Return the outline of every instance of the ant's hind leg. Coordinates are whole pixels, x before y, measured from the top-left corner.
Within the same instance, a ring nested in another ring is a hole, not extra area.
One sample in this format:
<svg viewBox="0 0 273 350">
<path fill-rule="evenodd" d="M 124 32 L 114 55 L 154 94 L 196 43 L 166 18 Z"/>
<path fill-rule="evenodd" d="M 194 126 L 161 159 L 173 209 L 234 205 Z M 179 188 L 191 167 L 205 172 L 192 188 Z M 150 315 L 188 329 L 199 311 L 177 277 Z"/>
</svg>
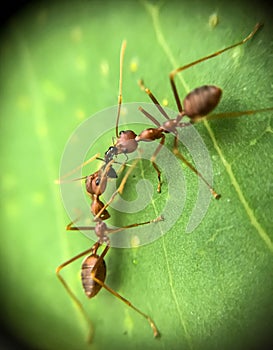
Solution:
<svg viewBox="0 0 273 350">
<path fill-rule="evenodd" d="M 71 289 L 65 280 L 60 273 L 62 269 L 78 259 L 88 254 L 94 250 L 94 246 L 63 263 L 59 266 L 56 269 L 56 274 L 59 280 L 62 284 L 70 297 L 74 302 L 85 319 L 89 329 L 88 342 L 89 343 L 91 343 L 93 336 L 93 332 L 94 332 L 92 323 L 83 306 L 79 299 L 76 296 L 72 291 Z"/>
<path fill-rule="evenodd" d="M 206 180 L 203 176 L 180 152 L 178 148 L 178 138 L 176 134 L 175 136 L 173 150 L 173 152 L 175 155 L 177 157 L 187 166 L 206 184 L 214 198 L 218 200 L 219 198 L 220 200 L 221 195 L 216 192 L 212 187 Z"/>
<path fill-rule="evenodd" d="M 98 284 L 105 289 L 110 293 L 123 302 L 129 307 L 136 311 L 139 314 L 145 318 L 148 322 L 153 331 L 154 337 L 159 337 L 160 335 L 159 331 L 154 322 L 149 316 L 136 307 L 128 300 L 122 296 L 117 292 L 111 288 L 96 276 L 98 266 L 100 266 L 101 262 L 102 262 L 104 257 L 108 251 L 110 246 L 106 246 L 104 250 L 100 256 L 99 257 L 91 273 L 91 278 Z"/>
<path fill-rule="evenodd" d="M 161 193 L 161 187 L 162 183 L 161 178 L 161 172 L 158 167 L 156 163 L 155 162 L 157 156 L 161 149 L 164 144 L 165 140 L 165 136 L 163 134 L 160 142 L 158 146 L 152 156 L 150 160 L 151 160 L 153 166 L 157 173 L 158 179 L 157 193 Z"/>
</svg>

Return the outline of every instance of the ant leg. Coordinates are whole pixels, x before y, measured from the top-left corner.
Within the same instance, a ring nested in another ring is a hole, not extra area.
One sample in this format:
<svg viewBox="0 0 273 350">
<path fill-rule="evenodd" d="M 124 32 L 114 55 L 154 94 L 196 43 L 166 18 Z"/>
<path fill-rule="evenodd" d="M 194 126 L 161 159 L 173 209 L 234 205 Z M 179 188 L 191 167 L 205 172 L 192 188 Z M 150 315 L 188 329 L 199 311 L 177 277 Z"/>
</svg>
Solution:
<svg viewBox="0 0 273 350">
<path fill-rule="evenodd" d="M 93 227 L 89 226 L 79 227 L 81 226 L 71 226 L 78 220 L 75 220 L 71 222 L 66 226 L 66 230 L 71 231 L 90 230 L 88 231 L 93 230 L 94 232 L 96 228 L 94 225 Z"/>
<path fill-rule="evenodd" d="M 184 112 L 183 111 L 183 110 L 174 79 L 175 75 L 180 72 L 189 68 L 197 64 L 219 55 L 225 52 L 226 51 L 243 44 L 252 38 L 255 34 L 262 26 L 262 24 L 258 23 L 257 23 L 254 28 L 252 32 L 245 38 L 239 42 L 230 46 L 227 47 L 214 53 L 197 60 L 191 63 L 178 68 L 172 71 L 169 75 L 171 86 L 179 112 L 180 113 Z"/>
<path fill-rule="evenodd" d="M 162 185 L 161 178 L 161 173 L 155 161 L 157 155 L 160 151 L 165 141 L 165 137 L 164 134 L 162 134 L 161 141 L 159 145 L 154 153 L 151 158 L 151 160 L 152 164 L 156 171 L 158 175 L 158 183 L 157 192 L 160 193 L 161 193 L 161 183 Z M 161 126 L 160 124 L 153 116 L 140 106 L 138 109 L 148 118 L 157 126 L 159 127 Z"/>
<path fill-rule="evenodd" d="M 158 183 L 157 192 L 160 193 L 161 193 L 161 183 L 162 185 L 161 178 L 161 172 L 158 167 L 156 163 L 155 162 L 156 157 L 160 151 L 163 145 L 164 145 L 165 139 L 165 135 L 163 134 L 160 142 L 158 146 L 152 156 L 151 159 L 152 164 L 156 171 L 158 176 Z"/>
<path fill-rule="evenodd" d="M 114 170 L 112 167 L 113 163 L 114 163 L 114 159 L 111 160 L 111 161 L 106 164 L 106 166 L 103 166 L 99 171 L 99 173 L 102 168 L 103 170 L 99 176 L 100 178 L 99 185 L 97 190 L 98 192 L 96 193 L 102 193 L 105 191 L 107 184 L 109 176 L 108 173 L 109 175 L 110 170 Z M 115 177 L 117 177 L 116 172 L 114 171 Z"/>
<path fill-rule="evenodd" d="M 121 182 L 117 190 L 114 192 L 109 200 L 101 209 L 96 215 L 94 218 L 94 221 L 96 221 L 107 207 L 111 204 L 118 193 L 121 194 L 122 194 L 124 188 L 130 174 L 132 172 L 136 165 L 139 160 L 137 158 L 133 163 L 132 165 L 126 173 Z"/>
<path fill-rule="evenodd" d="M 98 238 L 99 239 L 97 243 L 102 244 L 109 244 L 110 241 L 108 235 L 111 234 L 120 232 L 125 230 L 128 229 L 136 227 L 153 223 L 156 223 L 164 220 L 163 216 L 161 215 L 155 219 L 144 222 L 131 224 L 118 228 L 108 228 L 106 224 L 101 220 L 97 221 L 96 227 L 86 226 L 72 226 L 73 222 L 72 222 L 68 225 L 67 226 L 67 230 L 82 231 L 87 231 L 94 230 Z"/>
<path fill-rule="evenodd" d="M 249 110 L 236 112 L 232 112 L 218 113 L 207 116 L 206 119 L 209 120 L 222 119 L 227 118 L 238 117 L 246 115 L 250 115 L 258 113 L 261 113 L 273 110 L 273 106 L 269 108 L 260 109 L 254 110 Z"/>
<path fill-rule="evenodd" d="M 109 234 L 116 233 L 122 231 L 126 229 L 132 228 L 144 225 L 152 223 L 155 223 L 160 221 L 164 221 L 164 217 L 163 216 L 159 216 L 158 218 L 148 221 L 140 223 L 136 223 L 121 227 L 122 228 L 112 229 L 108 229 L 104 232 L 107 234 Z"/>
<path fill-rule="evenodd" d="M 159 337 L 160 335 L 159 331 L 156 326 L 153 320 L 146 314 L 136 307 L 129 301 L 107 285 L 102 281 L 96 277 L 96 273 L 98 268 L 102 262 L 104 257 L 107 253 L 110 247 L 106 246 L 104 250 L 98 259 L 91 273 L 91 278 L 102 287 L 104 288 L 110 293 L 116 297 L 134 310 L 146 319 L 148 322 L 153 331 L 154 337 Z"/>
<path fill-rule="evenodd" d="M 178 138 L 176 133 L 174 141 L 173 153 L 196 174 L 199 178 L 201 178 L 203 182 L 207 185 L 211 193 L 216 200 L 220 199 L 221 195 L 217 193 L 205 179 L 202 175 L 186 158 L 179 152 L 178 147 Z"/>
<path fill-rule="evenodd" d="M 121 162 L 121 166 L 117 171 L 118 176 L 121 174 L 127 165 L 124 161 L 122 164 Z M 128 156 L 126 160 L 127 162 L 128 158 Z"/>
<path fill-rule="evenodd" d="M 56 268 L 56 274 L 59 280 L 62 284 L 67 292 L 78 308 L 88 324 L 89 330 L 88 342 L 91 343 L 92 338 L 93 334 L 93 327 L 92 323 L 85 310 L 82 304 L 72 291 L 63 277 L 61 276 L 60 271 L 66 266 L 80 258 L 90 253 L 90 252 L 94 252 L 98 249 L 99 245 L 98 243 L 95 243 L 92 247 L 79 254 L 65 262 Z"/>
<path fill-rule="evenodd" d="M 158 127 L 162 126 L 161 125 L 152 115 L 140 106 L 138 108 L 141 113 L 142 113 L 149 119 Z"/>
<path fill-rule="evenodd" d="M 116 136 L 118 139 L 119 135 L 118 129 L 120 114 L 122 102 L 122 76 L 123 64 L 124 56 L 126 45 L 126 41 L 123 41 L 122 44 L 120 54 L 120 69 L 119 86 L 118 104 L 118 109 L 116 123 Z"/>
<path fill-rule="evenodd" d="M 144 225 L 154 223 L 161 221 L 164 221 L 164 217 L 163 216 L 159 216 L 158 218 L 144 222 L 131 224 L 118 228 L 113 229 L 106 227 L 104 234 L 109 235 L 107 234 L 117 233 L 122 231 L 128 229 Z M 67 230 L 79 231 L 83 231 L 85 230 L 89 231 L 91 230 L 95 230 L 95 227 L 89 226 L 72 226 L 73 222 L 72 222 L 68 225 L 67 226 Z"/>
<path fill-rule="evenodd" d="M 160 104 L 159 102 L 149 89 L 144 86 L 144 82 L 143 80 L 139 80 L 138 83 L 141 89 L 145 91 L 156 106 L 160 112 L 165 118 L 169 120 L 170 119 L 169 117 L 163 108 Z"/>
</svg>

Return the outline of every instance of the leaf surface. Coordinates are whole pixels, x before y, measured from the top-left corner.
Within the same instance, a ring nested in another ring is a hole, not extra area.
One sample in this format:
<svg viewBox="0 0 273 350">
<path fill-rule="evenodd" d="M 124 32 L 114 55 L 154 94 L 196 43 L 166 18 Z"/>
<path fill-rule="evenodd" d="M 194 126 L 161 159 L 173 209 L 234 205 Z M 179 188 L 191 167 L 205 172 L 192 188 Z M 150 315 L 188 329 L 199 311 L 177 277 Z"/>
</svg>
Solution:
<svg viewBox="0 0 273 350">
<path fill-rule="evenodd" d="M 214 84 L 223 88 L 223 99 L 215 112 L 239 111 L 272 107 L 272 22 L 266 9 L 260 4 L 242 2 L 235 7 L 230 3 L 209 1 L 152 3 L 144 2 L 116 2 L 102 3 L 82 1 L 35 6 L 18 15 L 2 35 L 1 64 L 1 105 L 2 195 L 1 274 L 3 286 L 2 302 L 10 331 L 21 340 L 41 349 L 69 349 L 90 348 L 86 343 L 87 327 L 84 319 L 55 276 L 56 267 L 90 246 L 92 242 L 79 233 L 64 231 L 70 218 L 66 217 L 58 187 L 53 182 L 59 175 L 59 166 L 66 141 L 80 123 L 101 110 L 117 103 L 119 70 L 119 52 L 122 39 L 127 39 L 124 68 L 123 91 L 124 102 L 150 102 L 148 97 L 135 83 L 141 78 L 161 102 L 165 99 L 172 110 L 177 110 L 168 79 L 171 70 L 239 41 L 249 33 L 259 20 L 266 25 L 251 41 L 214 59 L 202 63 L 180 74 L 176 81 L 182 99 L 193 88 L 206 84 Z M 153 318 L 163 336 L 155 341 L 147 321 L 103 289 L 94 300 L 87 300 L 82 292 L 79 274 L 80 261 L 75 262 L 61 272 L 83 305 L 94 325 L 94 337 L 91 348 L 163 349 L 222 349 L 254 347 L 270 334 L 273 320 L 272 295 L 273 288 L 272 183 L 272 111 L 242 117 L 208 121 L 195 126 L 207 148 L 213 164 L 215 188 L 223 195 L 220 201 L 211 200 L 205 217 L 192 233 L 185 232 L 197 198 L 198 181 L 192 172 L 181 164 L 187 188 L 186 195 L 177 189 L 176 197 L 186 198 L 184 209 L 172 228 L 167 233 L 151 244 L 132 249 L 111 249 L 106 259 L 108 269 L 107 284 Z M 113 211 L 113 220 L 122 225 L 145 221 L 157 217 L 168 201 L 168 181 L 163 171 L 163 187 L 161 195 L 156 194 L 156 173 L 149 162 L 141 162 L 126 185 L 124 197 L 128 201 L 137 197 L 136 183 L 146 177 L 154 187 L 153 200 L 141 213 L 120 215 Z M 115 116 L 111 132 L 96 143 L 94 151 L 102 154 L 113 143 Z M 172 149 L 172 135 L 167 135 L 166 147 Z M 176 212 L 175 206 L 166 220 L 172 220 Z M 158 155 L 162 162 L 169 166 L 169 159 Z M 179 149 L 191 158 L 181 144 Z M 160 223 L 151 230 L 160 230 Z M 220 22 L 214 27 L 214 18 Z M 150 230 L 144 227 L 142 234 Z"/>
</svg>

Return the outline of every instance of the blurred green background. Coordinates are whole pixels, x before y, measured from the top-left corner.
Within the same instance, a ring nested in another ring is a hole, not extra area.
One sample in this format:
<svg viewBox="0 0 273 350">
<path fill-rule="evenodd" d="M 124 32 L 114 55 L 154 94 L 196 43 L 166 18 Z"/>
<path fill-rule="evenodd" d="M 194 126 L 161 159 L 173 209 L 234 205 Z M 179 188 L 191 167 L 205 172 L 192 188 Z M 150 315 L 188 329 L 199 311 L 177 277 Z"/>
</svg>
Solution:
<svg viewBox="0 0 273 350">
<path fill-rule="evenodd" d="M 83 1 L 38 2 L 27 6 L 13 17 L 2 30 L 1 41 L 1 208 L 1 300 L 2 328 L 27 347 L 38 349 L 117 349 L 228 349 L 257 348 L 269 339 L 273 322 L 273 296 L 272 147 L 272 112 L 258 113 L 252 116 L 214 121 L 196 126 L 209 150 L 213 162 L 215 187 L 223 196 L 220 202 L 211 201 L 206 217 L 194 232 L 185 235 L 185 228 L 195 201 L 196 178 L 185 168 L 185 176 L 192 191 L 188 191 L 185 212 L 169 233 L 152 244 L 136 249 L 112 249 L 106 259 L 108 266 L 107 283 L 153 318 L 163 336 L 155 341 L 145 320 L 104 290 L 93 300 L 88 300 L 82 292 L 79 276 L 80 260 L 63 270 L 63 275 L 86 309 L 94 325 L 94 339 L 90 346 L 86 345 L 87 328 L 84 320 L 56 277 L 55 267 L 90 246 L 90 242 L 84 235 L 65 232 L 65 226 L 70 220 L 64 211 L 58 187 L 53 181 L 58 177 L 60 160 L 66 141 L 81 121 L 93 114 L 117 103 L 120 47 L 123 38 L 128 39 L 124 68 L 123 94 L 125 102 L 142 101 L 149 102 L 148 97 L 137 87 L 136 80 L 142 77 L 161 102 L 166 99 L 170 108 L 176 109 L 167 74 L 173 69 L 238 41 L 248 34 L 259 20 L 266 25 L 252 41 L 223 55 L 186 71 L 177 81 L 181 97 L 190 89 L 205 84 L 216 84 L 225 91 L 217 112 L 273 107 L 273 46 L 271 13 L 262 2 L 202 1 L 127 1 L 105 2 Z M 128 224 L 143 220 L 140 212 L 137 216 L 128 216 Z M 111 138 L 106 145 L 101 145 L 102 154 L 111 143 Z M 167 200 L 164 190 L 157 202 Z M 155 213 L 150 209 L 145 214 L 153 219 Z M 166 144 L 171 148 L 171 135 Z M 154 171 L 147 165 L 148 173 Z"/>
</svg>

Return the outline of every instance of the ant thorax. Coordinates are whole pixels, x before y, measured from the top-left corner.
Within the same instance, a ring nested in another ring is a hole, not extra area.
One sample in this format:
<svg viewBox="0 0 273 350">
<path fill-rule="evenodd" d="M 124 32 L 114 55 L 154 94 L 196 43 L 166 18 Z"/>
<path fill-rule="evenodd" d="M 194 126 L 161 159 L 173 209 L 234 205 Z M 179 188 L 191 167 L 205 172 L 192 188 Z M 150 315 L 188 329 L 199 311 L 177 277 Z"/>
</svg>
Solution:
<svg viewBox="0 0 273 350">
<path fill-rule="evenodd" d="M 110 243 L 110 242 L 109 238 L 106 233 L 107 231 L 107 226 L 103 221 L 99 219 L 99 221 L 97 221 L 95 228 L 95 232 L 97 236 L 99 239 L 100 244 L 102 244 L 106 243 L 108 246 Z"/>
<path fill-rule="evenodd" d="M 161 139 L 163 135 L 163 131 L 164 132 L 166 131 L 162 128 L 149 128 L 144 130 L 136 137 L 136 141 L 138 142 L 141 141 L 148 142 L 153 141 L 159 139 Z"/>
<path fill-rule="evenodd" d="M 163 123 L 163 124 L 161 128 L 165 133 L 173 133 L 175 132 L 177 127 L 179 127 L 179 123 L 178 119 L 170 119 Z"/>
<path fill-rule="evenodd" d="M 96 195 L 92 195 L 92 200 L 90 209 L 93 216 L 97 216 L 100 212 L 99 219 L 103 220 L 107 220 L 110 216 L 110 215 L 106 209 L 104 207 L 104 203 L 98 198 L 100 197 Z"/>
</svg>

